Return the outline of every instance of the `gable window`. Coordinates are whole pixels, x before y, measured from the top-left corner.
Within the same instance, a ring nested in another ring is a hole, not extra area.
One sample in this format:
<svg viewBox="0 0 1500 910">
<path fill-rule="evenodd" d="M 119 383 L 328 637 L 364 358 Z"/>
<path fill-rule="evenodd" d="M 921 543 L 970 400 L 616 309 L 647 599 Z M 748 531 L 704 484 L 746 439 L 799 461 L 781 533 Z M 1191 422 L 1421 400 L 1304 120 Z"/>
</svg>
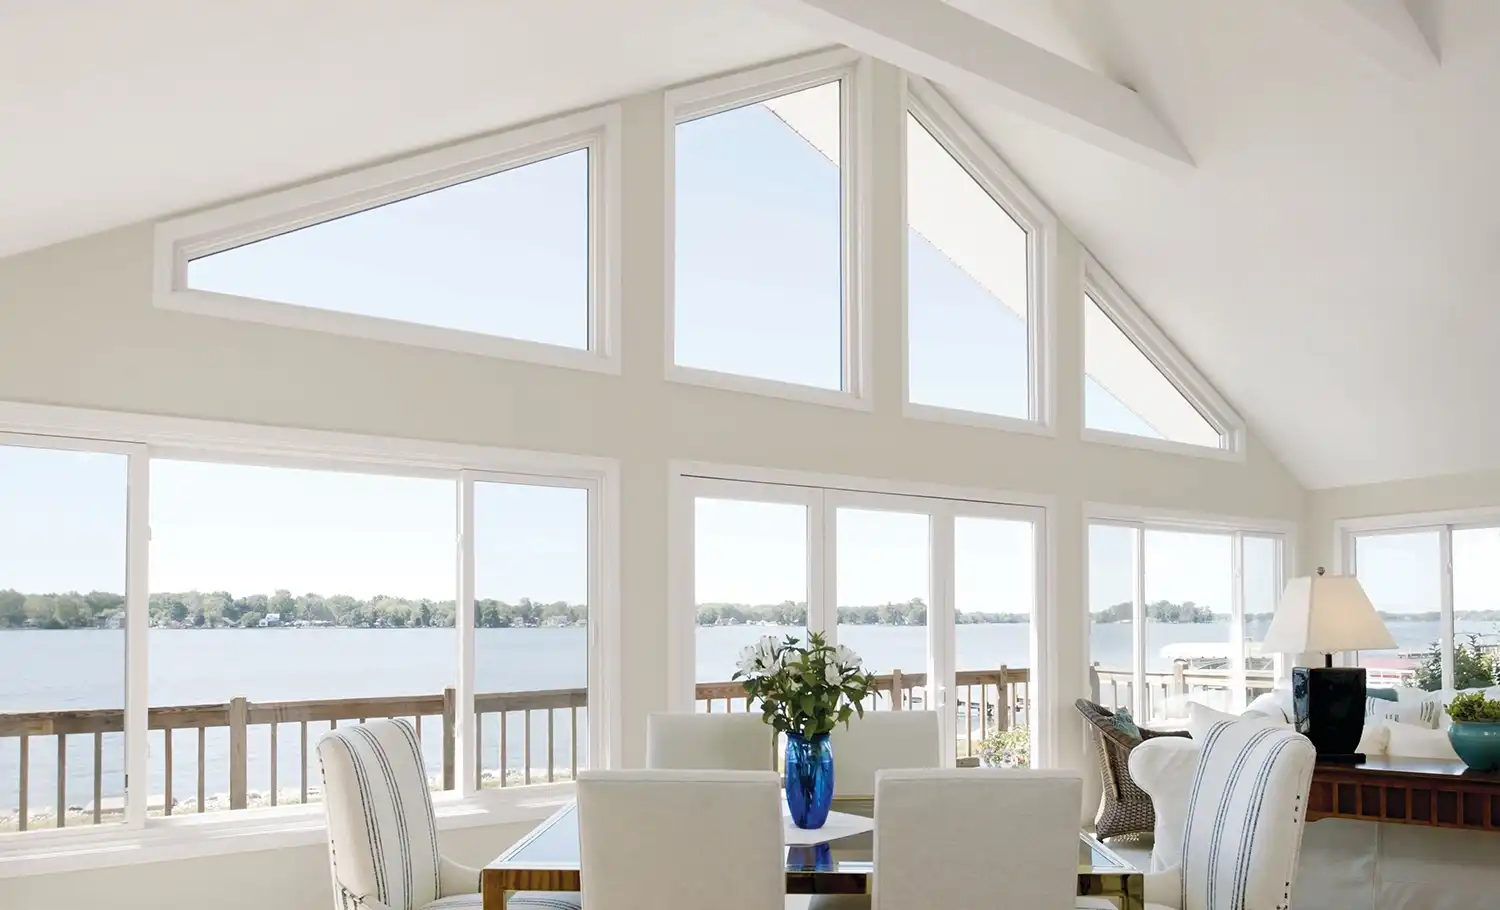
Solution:
<svg viewBox="0 0 1500 910">
<path fill-rule="evenodd" d="M 164 224 L 158 228 L 158 306 L 320 331 L 591 369 L 611 369 L 613 320 L 608 311 L 610 222 L 603 191 L 612 170 L 608 112 L 570 118 L 413 157 Z"/>
<path fill-rule="evenodd" d="M 908 415 L 986 422 L 1039 421 L 1038 338 L 1037 276 L 1041 273 L 1040 221 L 1029 213 L 1041 207 L 1022 198 L 1025 192 L 997 156 L 930 87 L 913 78 L 906 122 L 906 398 Z"/>
<path fill-rule="evenodd" d="M 672 303 L 669 315 L 668 373 L 674 379 L 839 404 L 853 404 L 860 392 L 858 325 L 850 255 L 856 180 L 850 157 L 855 80 L 851 56 L 841 52 L 670 91 L 666 102 L 673 122 L 671 192 Z"/>
<path fill-rule="evenodd" d="M 1086 439 L 1186 452 L 1213 450 L 1238 456 L 1243 455 L 1243 423 L 1200 374 L 1174 347 L 1139 307 L 1106 273 L 1091 261 L 1085 266 L 1084 320 L 1084 435 Z"/>
</svg>

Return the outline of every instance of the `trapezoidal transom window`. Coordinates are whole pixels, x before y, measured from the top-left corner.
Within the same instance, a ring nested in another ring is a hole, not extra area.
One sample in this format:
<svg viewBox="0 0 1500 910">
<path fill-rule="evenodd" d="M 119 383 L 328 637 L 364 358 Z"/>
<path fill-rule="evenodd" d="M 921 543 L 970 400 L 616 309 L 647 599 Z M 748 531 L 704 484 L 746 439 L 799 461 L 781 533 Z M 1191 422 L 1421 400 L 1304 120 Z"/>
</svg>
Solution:
<svg viewBox="0 0 1500 910">
<path fill-rule="evenodd" d="M 912 405 L 1026 420 L 1038 417 L 1034 376 L 1033 279 L 1038 267 L 1036 238 L 1018 204 L 1007 198 L 1002 187 L 1003 164 L 955 115 L 935 116 L 928 108 L 946 108 L 939 99 L 918 104 L 930 91 L 913 98 L 906 120 L 907 400 Z"/>
<path fill-rule="evenodd" d="M 851 366 L 847 240 L 852 177 L 845 166 L 851 144 L 847 122 L 853 79 L 850 71 L 835 69 L 743 87 L 735 76 L 668 93 L 669 116 L 674 117 L 674 289 L 671 316 L 672 362 L 677 368 L 838 392 L 855 392 Z"/>
<path fill-rule="evenodd" d="M 285 201 L 288 215 L 248 222 L 236 219 L 242 204 L 162 226 L 170 243 L 171 282 L 160 305 L 170 308 L 399 342 L 552 362 L 571 357 L 601 359 L 610 352 L 602 309 L 602 193 L 605 136 L 601 128 L 517 147 L 500 139 L 469 144 L 467 158 L 452 148 L 250 202 L 259 212 Z M 194 237 L 194 221 L 204 221 L 209 230 Z M 305 198 L 335 201 L 297 206 Z"/>
<path fill-rule="evenodd" d="M 1136 439 L 1167 445 L 1181 445 L 1239 452 L 1242 448 L 1243 424 L 1187 360 L 1181 356 L 1144 313 L 1108 276 L 1092 268 L 1086 270 L 1084 302 L 1085 381 L 1084 408 L 1086 434 L 1118 440 Z"/>
</svg>

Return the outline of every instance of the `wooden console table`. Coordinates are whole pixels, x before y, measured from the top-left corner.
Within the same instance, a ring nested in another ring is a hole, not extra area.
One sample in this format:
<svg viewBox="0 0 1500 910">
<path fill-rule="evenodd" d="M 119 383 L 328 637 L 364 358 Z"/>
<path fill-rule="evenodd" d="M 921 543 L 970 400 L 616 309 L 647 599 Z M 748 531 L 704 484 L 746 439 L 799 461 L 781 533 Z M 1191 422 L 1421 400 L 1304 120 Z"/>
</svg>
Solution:
<svg viewBox="0 0 1500 910">
<path fill-rule="evenodd" d="M 1500 831 L 1500 774 L 1470 771 L 1462 762 L 1439 760 L 1388 758 L 1373 758 L 1360 765 L 1317 764 L 1309 796 L 1308 821 L 1335 818 L 1479 830 Z"/>
</svg>

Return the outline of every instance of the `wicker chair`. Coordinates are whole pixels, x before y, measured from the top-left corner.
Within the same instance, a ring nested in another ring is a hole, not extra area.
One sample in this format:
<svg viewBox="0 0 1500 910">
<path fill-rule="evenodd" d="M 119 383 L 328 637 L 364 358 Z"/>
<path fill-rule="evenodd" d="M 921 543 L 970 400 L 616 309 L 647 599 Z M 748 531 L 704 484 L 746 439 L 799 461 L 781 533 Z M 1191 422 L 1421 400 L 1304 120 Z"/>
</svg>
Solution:
<svg viewBox="0 0 1500 910">
<path fill-rule="evenodd" d="M 1117 727 L 1114 713 L 1087 699 L 1079 699 L 1074 703 L 1077 709 L 1093 726 L 1097 732 L 1096 740 L 1103 783 L 1103 799 L 1096 821 L 1096 833 L 1101 839 L 1152 834 L 1155 822 L 1154 809 L 1150 798 L 1131 778 L 1128 768 L 1128 759 L 1131 750 L 1143 740 L 1159 736 L 1188 737 L 1186 732 L 1171 731 L 1163 732 L 1141 729 L 1141 739 L 1137 740 Z"/>
</svg>

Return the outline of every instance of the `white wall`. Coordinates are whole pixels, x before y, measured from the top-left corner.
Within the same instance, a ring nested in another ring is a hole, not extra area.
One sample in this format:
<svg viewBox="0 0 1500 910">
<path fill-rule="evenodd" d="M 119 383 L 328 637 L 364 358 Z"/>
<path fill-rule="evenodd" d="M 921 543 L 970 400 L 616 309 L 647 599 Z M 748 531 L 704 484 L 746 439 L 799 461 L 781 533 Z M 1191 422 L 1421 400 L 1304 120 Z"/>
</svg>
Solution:
<svg viewBox="0 0 1500 910">
<path fill-rule="evenodd" d="M 1059 398 L 1057 439 L 906 419 L 901 416 L 902 323 L 899 261 L 905 249 L 900 224 L 898 75 L 878 65 L 874 214 L 877 269 L 873 289 L 875 403 L 869 413 L 668 383 L 664 379 L 662 99 L 657 93 L 629 99 L 624 112 L 623 377 L 613 377 L 163 311 L 151 306 L 151 225 L 137 225 L 0 261 L 0 399 L 609 456 L 621 460 L 623 486 L 622 703 L 626 763 L 644 759 L 643 717 L 667 703 L 667 461 L 682 459 L 1048 494 L 1057 502 L 1049 518 L 1057 610 L 1047 656 L 1054 668 L 1067 668 L 1051 720 L 1068 755 L 1090 770 L 1072 698 L 1086 694 L 1083 502 L 1093 501 L 1296 521 L 1304 516 L 1305 492 L 1253 435 L 1244 464 L 1082 442 L 1082 305 L 1060 307 L 1054 317 Z M 265 855 L 175 867 L 149 879 L 137 871 L 99 874 L 87 880 L 121 891 L 149 882 L 170 893 L 202 889 L 220 869 L 250 881 L 282 860 Z M 1063 230 L 1051 277 L 1060 301 L 1081 301 L 1079 245 Z M 266 904 L 218 900 L 218 907 Z M 313 863 L 296 860 L 310 877 Z"/>
<path fill-rule="evenodd" d="M 84 871 L 0 879 L 0 908 L 7 910 L 81 910 L 106 907 L 110 910 L 204 910 L 208 908 L 242 908 L 260 910 L 329 910 L 335 906 L 326 847 L 322 843 L 267 851 L 218 855 L 166 863 L 144 863 Z M 464 864 L 481 867 L 531 830 L 531 823 L 515 825 L 476 827 L 443 832 L 439 840 L 445 854 Z"/>
</svg>

